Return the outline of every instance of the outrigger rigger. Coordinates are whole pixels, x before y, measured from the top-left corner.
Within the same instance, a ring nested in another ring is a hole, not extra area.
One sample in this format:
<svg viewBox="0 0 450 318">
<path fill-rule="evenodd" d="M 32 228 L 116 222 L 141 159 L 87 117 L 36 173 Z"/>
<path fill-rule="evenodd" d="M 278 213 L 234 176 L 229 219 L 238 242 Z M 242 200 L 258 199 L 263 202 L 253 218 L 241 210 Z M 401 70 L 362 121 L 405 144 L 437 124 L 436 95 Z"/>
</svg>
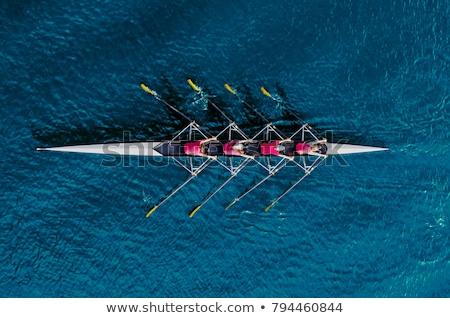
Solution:
<svg viewBox="0 0 450 318">
<path fill-rule="evenodd" d="M 287 112 L 301 124 L 297 130 L 291 136 L 287 137 L 256 109 L 243 100 L 229 84 L 224 84 L 225 88 L 247 107 L 267 123 L 257 134 L 250 138 L 189 78 L 187 83 L 201 98 L 205 100 L 228 120 L 229 124 L 214 137 L 178 109 L 164 100 L 154 91 L 148 88 L 145 84 L 141 84 L 142 89 L 188 121 L 188 125 L 173 138 L 166 141 L 151 141 L 110 143 L 54 147 L 36 149 L 41 150 L 114 155 L 126 155 L 162 157 L 169 157 L 190 173 L 190 177 L 147 211 L 146 217 L 150 216 L 157 208 L 167 201 L 196 177 L 213 162 L 217 163 L 230 173 L 230 177 L 212 193 L 206 197 L 189 213 L 190 218 L 252 161 L 267 171 L 268 175 L 232 201 L 226 208 L 227 210 L 289 164 L 297 166 L 301 172 L 298 180 L 270 203 L 265 209 L 266 212 L 291 191 L 300 183 L 330 155 L 337 155 L 384 151 L 389 148 L 331 143 L 322 137 L 287 108 Z M 281 103 L 262 86 L 262 93 L 276 102 Z"/>
</svg>

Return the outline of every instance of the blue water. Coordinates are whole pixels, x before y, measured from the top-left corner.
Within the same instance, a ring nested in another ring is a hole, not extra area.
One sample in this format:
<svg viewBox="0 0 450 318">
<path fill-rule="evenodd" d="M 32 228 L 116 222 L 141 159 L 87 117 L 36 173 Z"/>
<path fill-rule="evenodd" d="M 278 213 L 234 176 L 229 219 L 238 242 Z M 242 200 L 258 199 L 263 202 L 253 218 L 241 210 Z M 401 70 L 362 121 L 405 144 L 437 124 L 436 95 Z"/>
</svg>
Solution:
<svg viewBox="0 0 450 318">
<path fill-rule="evenodd" d="M 133 1 L 3 0 L 0 5 L 0 81 L 2 165 L 0 223 L 0 296 L 7 297 L 450 297 L 449 105 L 450 97 L 450 1 L 293 1 Z M 189 76 L 215 96 L 217 103 L 247 131 L 257 129 L 259 124 L 222 86 L 226 82 L 239 89 L 247 99 L 275 121 L 284 113 L 258 91 L 262 85 L 274 92 L 318 130 L 348 142 L 390 147 L 391 152 L 349 156 L 346 163 L 330 159 L 266 214 L 264 208 L 296 179 L 298 171 L 289 167 L 226 212 L 223 207 L 261 177 L 261 169 L 247 169 L 190 219 L 188 212 L 227 177 L 222 168 L 209 169 L 148 218 L 144 218 L 146 211 L 189 175 L 177 165 L 153 164 L 132 159 L 127 166 L 105 167 L 99 155 L 35 152 L 35 147 L 120 140 L 125 130 L 135 139 L 157 139 L 175 134 L 185 123 L 139 88 L 142 81 L 207 127 L 219 118 L 193 102 L 194 96 L 186 81 Z"/>
</svg>

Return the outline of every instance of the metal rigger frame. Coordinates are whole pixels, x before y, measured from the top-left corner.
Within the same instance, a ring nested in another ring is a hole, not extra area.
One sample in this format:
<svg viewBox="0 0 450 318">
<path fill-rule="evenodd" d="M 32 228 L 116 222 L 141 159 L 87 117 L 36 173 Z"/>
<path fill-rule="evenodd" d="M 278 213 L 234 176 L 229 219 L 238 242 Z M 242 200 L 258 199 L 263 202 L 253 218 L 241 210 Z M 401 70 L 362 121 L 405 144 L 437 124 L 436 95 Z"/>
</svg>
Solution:
<svg viewBox="0 0 450 318">
<path fill-rule="evenodd" d="M 294 158 L 278 157 L 273 165 L 271 158 L 246 157 L 222 158 L 209 157 L 205 158 L 199 157 L 186 157 L 187 162 L 182 162 L 180 158 L 175 158 L 173 155 L 171 158 L 191 174 L 189 178 L 168 195 L 162 199 L 147 212 L 146 217 L 150 216 L 158 207 L 169 199 L 185 186 L 213 162 L 216 162 L 230 172 L 231 176 L 224 182 L 212 193 L 201 201 L 189 214 L 190 218 L 251 162 L 255 162 L 269 173 L 268 175 L 260 181 L 231 202 L 226 208 L 227 210 L 236 203 L 270 178 L 290 163 L 294 164 L 303 171 L 301 178 L 274 200 L 265 209 L 266 212 L 278 202 L 283 197 L 294 188 L 316 168 L 323 162 L 325 158 L 320 156 L 316 157 L 312 160 L 306 156 L 295 156 L 300 158 L 299 163 Z M 229 122 L 228 126 L 216 135 L 217 140 L 222 135 L 228 140 L 239 139 L 249 140 L 249 137 L 215 104 L 204 94 L 202 90 L 193 83 L 191 79 L 188 79 L 188 83 L 191 87 L 200 97 L 204 99 L 220 112 Z M 145 84 L 141 84 L 142 88 L 161 102 L 185 118 L 190 122 L 188 126 L 178 133 L 170 142 L 178 140 L 183 134 L 187 134 L 189 141 L 199 140 L 194 136 L 198 133 L 203 138 L 208 139 L 208 133 L 202 130 L 198 124 L 162 99 L 153 91 L 148 88 Z M 272 123 L 268 123 L 250 140 L 257 140 L 262 136 L 264 140 L 286 140 L 284 134 L 277 129 Z M 304 124 L 287 140 L 293 140 L 294 137 L 300 137 L 300 142 L 319 141 L 319 135 L 314 133 L 308 124 Z M 247 107 L 251 109 L 266 122 L 269 122 L 266 118 L 250 105 L 246 102 L 226 83 L 225 88 L 234 95 Z M 279 103 L 280 101 L 273 97 L 263 88 L 260 90 L 267 96 Z M 240 159 L 239 164 L 235 165 L 236 159 Z M 300 120 L 294 113 L 296 119 Z M 233 138 L 237 135 L 240 138 Z"/>
</svg>

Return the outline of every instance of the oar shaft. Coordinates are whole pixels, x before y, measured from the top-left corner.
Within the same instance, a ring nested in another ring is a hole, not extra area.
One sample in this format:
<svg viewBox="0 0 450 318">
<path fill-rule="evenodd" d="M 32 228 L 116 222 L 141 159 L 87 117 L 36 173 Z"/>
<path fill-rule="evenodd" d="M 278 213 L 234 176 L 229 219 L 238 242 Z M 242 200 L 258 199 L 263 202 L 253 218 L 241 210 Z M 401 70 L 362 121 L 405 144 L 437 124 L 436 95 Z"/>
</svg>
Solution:
<svg viewBox="0 0 450 318">
<path fill-rule="evenodd" d="M 173 191 L 166 197 L 163 199 L 156 205 L 151 208 L 146 215 L 146 217 L 148 217 L 162 204 L 168 200 L 173 196 L 186 185 L 195 177 L 197 176 L 195 175 L 191 175 L 185 182 Z"/>
<path fill-rule="evenodd" d="M 251 188 L 244 193 L 239 196 L 236 200 L 238 200 L 238 201 L 247 195 L 258 187 L 267 180 L 275 174 L 270 174 L 266 176 L 266 177 L 256 184 Z"/>
<path fill-rule="evenodd" d="M 174 195 L 186 185 L 193 179 L 196 177 L 196 174 L 194 174 L 190 176 L 184 183 L 180 185 L 177 189 L 170 193 L 170 195 L 163 199 L 158 205 L 158 206 L 165 202 L 169 199 Z"/>
<path fill-rule="evenodd" d="M 169 103 L 162 99 L 158 97 L 157 96 L 157 100 L 158 100 L 177 113 L 187 120 L 191 122 L 193 122 L 193 120 L 191 119 L 183 113 L 173 106 L 169 104 Z"/>
<path fill-rule="evenodd" d="M 192 218 L 197 211 L 213 197 L 228 183 L 237 175 L 233 175 L 228 179 L 218 188 L 211 194 L 205 199 L 203 200 L 201 204 L 194 209 L 189 215 L 190 218 Z"/>
<path fill-rule="evenodd" d="M 149 210 L 146 216 L 147 217 L 149 217 L 158 207 L 169 199 L 185 186 L 193 179 L 202 171 L 212 162 L 212 159 L 207 159 L 207 161 L 194 173 L 182 184 L 168 195 L 168 196 L 163 199 L 156 205 Z"/>
<path fill-rule="evenodd" d="M 274 97 L 263 87 L 261 87 L 261 92 L 266 96 L 270 98 L 274 101 L 278 103 L 281 107 L 297 120 L 302 122 L 305 123 L 307 123 L 305 121 L 296 114 L 288 107 L 285 106 L 281 99 L 278 99 Z M 320 136 L 317 132 L 308 125 L 308 128 L 316 134 Z"/>
<path fill-rule="evenodd" d="M 291 110 L 287 107 L 284 107 L 285 110 L 297 120 L 300 121 L 304 122 L 304 120 L 302 119 Z"/>
<path fill-rule="evenodd" d="M 190 122 L 193 122 L 193 120 L 192 120 L 187 116 L 175 107 L 164 100 L 158 96 L 156 92 L 150 89 L 143 83 L 140 84 L 140 85 L 143 90 L 151 95 L 164 104 L 173 111 L 174 111 L 181 116 Z"/>
<path fill-rule="evenodd" d="M 215 109 L 221 113 L 224 118 L 226 118 L 230 123 L 234 122 L 217 106 L 217 105 L 209 99 L 207 97 L 206 99 Z"/>
<path fill-rule="evenodd" d="M 285 159 L 282 160 L 285 160 L 284 164 L 275 169 L 274 171 L 260 181 L 238 197 L 230 204 L 226 207 L 226 211 L 227 210 L 233 205 L 250 193 L 253 191 L 266 181 L 273 176 L 283 168 L 286 166 L 289 161 Z"/>
<path fill-rule="evenodd" d="M 224 84 L 225 88 L 231 93 L 240 101 L 247 107 L 253 111 L 256 114 L 264 121 L 268 123 L 269 121 L 266 117 L 261 114 L 258 110 L 253 107 L 240 97 L 233 88 L 231 88 L 229 84 Z"/>
<path fill-rule="evenodd" d="M 308 176 L 310 174 L 305 174 L 296 182 L 290 187 L 286 190 L 278 197 L 267 207 L 266 207 L 265 211 L 268 212 L 271 207 L 272 207 L 286 195 L 292 190 Z"/>
<path fill-rule="evenodd" d="M 245 159 L 245 160 L 235 172 L 218 188 L 211 194 L 200 203 L 189 215 L 190 218 L 192 218 L 197 211 L 204 205 L 213 197 L 228 183 L 235 177 L 236 177 L 241 170 L 252 160 L 248 158 L 249 159 Z"/>
<path fill-rule="evenodd" d="M 243 100 L 244 105 L 249 108 L 256 114 L 265 122 L 267 123 L 270 122 L 269 120 L 256 109 L 251 106 L 251 105 L 244 101 Z"/>
<path fill-rule="evenodd" d="M 268 179 L 273 175 L 271 174 L 267 176 L 255 185 L 250 189 L 244 193 L 242 194 L 238 197 L 224 209 L 227 210 L 236 203 L 251 192 Z"/>
</svg>

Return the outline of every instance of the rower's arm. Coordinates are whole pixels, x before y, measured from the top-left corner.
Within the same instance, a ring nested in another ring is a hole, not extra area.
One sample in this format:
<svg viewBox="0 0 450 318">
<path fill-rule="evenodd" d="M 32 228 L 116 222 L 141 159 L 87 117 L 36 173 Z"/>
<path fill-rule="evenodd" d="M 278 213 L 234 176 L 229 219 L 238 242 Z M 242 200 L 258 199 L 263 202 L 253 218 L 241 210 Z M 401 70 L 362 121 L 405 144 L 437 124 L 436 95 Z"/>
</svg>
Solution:
<svg viewBox="0 0 450 318">
<path fill-rule="evenodd" d="M 322 157 L 326 158 L 329 156 L 326 154 L 322 154 L 315 152 L 309 152 L 308 155 L 310 155 Z"/>
<path fill-rule="evenodd" d="M 294 160 L 294 156 L 289 156 L 281 154 L 280 154 L 277 156 L 290 160 Z"/>
<path fill-rule="evenodd" d="M 217 137 L 212 137 L 201 141 L 200 144 L 200 145 L 207 142 L 215 140 L 217 140 Z"/>
<path fill-rule="evenodd" d="M 324 137 L 323 139 L 315 141 L 311 143 L 310 142 L 310 146 L 320 144 L 326 143 L 327 141 L 326 137 L 325 139 Z"/>
</svg>

